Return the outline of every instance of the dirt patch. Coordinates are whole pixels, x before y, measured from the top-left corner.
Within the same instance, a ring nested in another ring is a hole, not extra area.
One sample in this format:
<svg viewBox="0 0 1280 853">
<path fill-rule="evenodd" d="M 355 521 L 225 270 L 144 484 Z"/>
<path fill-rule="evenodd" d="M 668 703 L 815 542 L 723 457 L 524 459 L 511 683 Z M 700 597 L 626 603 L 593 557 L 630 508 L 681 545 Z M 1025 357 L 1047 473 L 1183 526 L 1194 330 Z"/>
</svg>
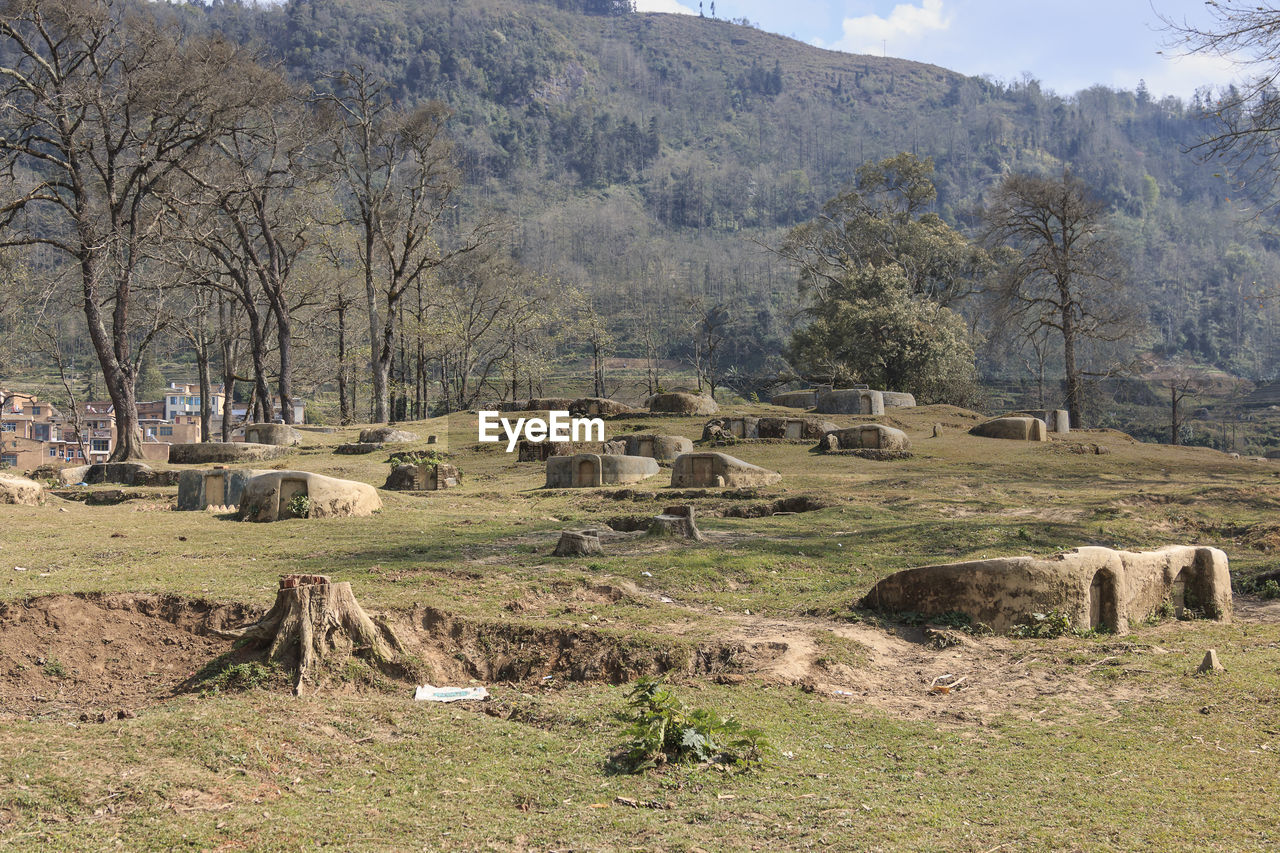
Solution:
<svg viewBox="0 0 1280 853">
<path fill-rule="evenodd" d="M 208 635 L 210 629 L 246 620 L 251 610 L 239 605 L 219 605 L 172 596 L 138 595 L 58 595 L 0 604 L 0 717 L 9 716 L 115 715 L 172 696 L 204 663 L 229 649 L 227 642 Z"/>
<path fill-rule="evenodd" d="M 738 518 L 753 518 L 766 517 L 782 513 L 791 514 L 804 513 L 824 509 L 834 505 L 832 502 L 806 495 L 777 499 L 770 503 L 741 506 L 732 506 L 720 513 L 723 517 Z M 707 517 L 712 517 L 717 513 L 707 512 Z"/>
</svg>

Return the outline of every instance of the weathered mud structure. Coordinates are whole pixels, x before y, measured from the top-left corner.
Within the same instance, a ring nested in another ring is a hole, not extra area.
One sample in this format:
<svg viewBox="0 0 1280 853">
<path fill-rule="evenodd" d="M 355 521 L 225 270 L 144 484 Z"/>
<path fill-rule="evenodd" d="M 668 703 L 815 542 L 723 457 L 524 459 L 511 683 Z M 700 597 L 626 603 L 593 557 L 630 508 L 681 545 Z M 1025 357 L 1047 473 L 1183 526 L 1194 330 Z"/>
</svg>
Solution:
<svg viewBox="0 0 1280 853">
<path fill-rule="evenodd" d="M 293 427 L 284 424 L 264 423 L 245 425 L 244 430 L 244 440 L 248 443 L 282 446 L 295 446 L 301 443 L 301 436 Z"/>
<path fill-rule="evenodd" d="M 243 487 L 238 515 L 243 520 L 266 522 L 300 517 L 321 518 L 367 516 L 382 508 L 382 502 L 375 489 L 368 484 L 328 477 L 308 472 L 283 470 L 266 473 L 252 478 Z"/>
<path fill-rule="evenodd" d="M 572 402 L 568 409 L 573 416 L 595 416 L 606 417 L 615 415 L 632 414 L 638 412 L 636 408 L 618 401 L 606 398 L 581 398 Z"/>
<path fill-rule="evenodd" d="M 16 475 L 0 472 L 0 504 L 37 506 L 44 502 L 45 492 L 43 485 L 35 481 Z"/>
<path fill-rule="evenodd" d="M 659 393 L 649 399 L 648 406 L 650 412 L 684 415 L 703 415 L 714 414 L 719 411 L 719 406 L 713 399 L 705 395 L 682 392 Z"/>
<path fill-rule="evenodd" d="M 244 469 L 232 469 L 224 467 L 216 467 L 212 469 L 183 471 L 179 477 L 177 511 L 202 511 L 211 507 L 239 507 L 245 486 L 254 477 L 272 472 L 266 470 Z"/>
<path fill-rule="evenodd" d="M 501 403 L 498 408 L 502 412 L 516 411 L 569 411 L 574 402 L 572 398 L 530 398 L 526 400 L 509 401 Z"/>
<path fill-rule="evenodd" d="M 1000 417 L 978 424 L 969 430 L 970 434 L 980 437 L 1041 442 L 1048 440 L 1048 431 L 1045 421 L 1032 417 Z"/>
<path fill-rule="evenodd" d="M 783 392 L 775 395 L 770 400 L 771 405 L 803 409 L 813 408 L 816 404 L 819 392 L 818 388 L 805 390 Z"/>
<path fill-rule="evenodd" d="M 173 464 L 206 464 L 265 461 L 278 458 L 288 454 L 292 448 L 283 446 L 242 442 L 205 442 L 201 443 L 175 444 L 170 447 L 169 462 Z"/>
<path fill-rule="evenodd" d="M 368 428 L 361 431 L 359 435 L 359 444 L 409 443 L 419 441 L 419 435 L 389 426 L 381 426 Z"/>
<path fill-rule="evenodd" d="M 868 449 L 905 452 L 911 450 L 911 443 L 905 432 L 895 428 L 873 423 L 827 432 L 820 441 L 817 449 L 829 452 L 843 450 Z"/>
<path fill-rule="evenodd" d="M 441 490 L 455 487 L 460 484 L 461 476 L 459 471 L 455 466 L 445 463 L 424 463 L 422 464 L 403 464 L 395 466 L 384 484 L 383 489 L 402 491 Z"/>
<path fill-rule="evenodd" d="M 885 406 L 883 393 L 877 390 L 865 389 L 837 389 L 818 394 L 815 409 L 820 414 L 884 415 Z"/>
<path fill-rule="evenodd" d="M 621 442 L 623 449 L 622 455 L 654 458 L 661 462 L 671 462 L 682 453 L 693 452 L 693 442 L 685 436 L 645 433 L 647 434 L 630 434 L 619 436 L 610 443 Z"/>
<path fill-rule="evenodd" d="M 1128 552 L 1099 547 L 1084 547 L 1046 558 L 1024 557 L 1000 558 L 914 568 L 895 573 L 878 582 L 860 602 L 861 606 L 889 614 L 911 611 L 931 617 L 957 611 L 1000 632 L 1054 609 L 1065 613 L 1076 628 L 1124 632 L 1161 610 L 1167 601 L 1179 617 L 1189 609 L 1208 618 L 1231 621 L 1232 599 L 1227 555 L 1214 547 L 1170 546 L 1153 552 Z"/>
<path fill-rule="evenodd" d="M 886 409 L 891 408 L 907 408 L 916 406 L 916 401 L 912 394 L 904 392 L 900 392 L 882 391 L 883 404 Z"/>
<path fill-rule="evenodd" d="M 792 418 L 770 417 L 760 417 L 756 424 L 756 437 L 763 439 L 814 440 L 837 428 L 835 424 L 818 418 L 796 417 Z"/>
<path fill-rule="evenodd" d="M 781 474 L 746 462 L 724 453 L 712 452 L 697 452 L 680 455 L 673 464 L 671 486 L 679 488 L 696 488 L 745 487 L 767 485 L 779 482 L 782 478 Z"/>
<path fill-rule="evenodd" d="M 606 485 L 623 485 L 639 482 L 658 473 L 660 469 L 657 460 L 649 457 L 587 453 L 570 456 L 559 456 L 547 458 L 545 488 L 588 488 Z"/>
</svg>

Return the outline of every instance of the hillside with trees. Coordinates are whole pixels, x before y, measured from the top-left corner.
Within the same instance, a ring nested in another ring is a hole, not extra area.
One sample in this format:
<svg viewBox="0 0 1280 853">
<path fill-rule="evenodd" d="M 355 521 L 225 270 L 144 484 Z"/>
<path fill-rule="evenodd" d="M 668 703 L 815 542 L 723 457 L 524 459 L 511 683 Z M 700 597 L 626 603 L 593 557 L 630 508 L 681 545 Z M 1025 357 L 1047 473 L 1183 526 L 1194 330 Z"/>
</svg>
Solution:
<svg viewBox="0 0 1280 853">
<path fill-rule="evenodd" d="M 133 336 L 135 346 L 160 338 L 193 364 L 201 360 L 260 396 L 279 393 L 282 354 L 301 393 L 337 392 L 341 417 L 391 415 L 538 392 L 552 377 L 552 364 L 584 358 L 599 394 L 622 388 L 604 367 L 610 357 L 681 365 L 694 375 L 741 394 L 766 394 L 781 381 L 821 378 L 795 364 L 792 334 L 809 322 L 812 295 L 798 287 L 801 272 L 782 249 L 789 235 L 822 217 L 854 183 L 860 168 L 906 153 L 933 164 L 931 197 L 921 212 L 975 247 L 985 233 L 982 212 L 1008 174 L 1071 175 L 1099 200 L 1139 325 L 1120 341 L 1099 341 L 1076 354 L 1079 374 L 1097 379 L 1130 365 L 1139 354 L 1190 361 L 1256 382 L 1277 375 L 1277 308 L 1268 284 L 1280 273 L 1280 243 L 1241 209 L 1239 188 L 1188 150 L 1203 138 L 1214 95 L 1155 99 L 1138 80 L 1134 92 L 1097 87 L 1067 96 L 1047 92 L 1031 77 L 1013 81 L 974 78 L 920 63 L 822 50 L 736 21 L 633 12 L 628 3 L 585 0 L 294 0 L 270 7 L 222 1 L 147 7 L 156 20 L 191 34 L 226 38 L 296 86 L 296 110 L 317 123 L 297 139 L 273 138 L 276 162 L 312 158 L 295 196 L 275 210 L 277 231 L 291 215 L 321 226 L 298 244 L 293 286 L 277 281 L 249 291 L 232 283 L 251 243 L 219 261 L 209 234 L 152 263 L 170 265 L 160 279 L 215 281 L 202 310 L 186 304 Z M 334 159 L 334 115 L 352 103 L 352 74 L 372 82 L 385 108 L 432 117 L 449 148 L 449 189 L 415 214 L 431 220 L 431 247 L 389 246 L 411 271 L 373 285 L 350 157 Z M 963 294 L 938 305 L 966 327 L 980 379 L 986 386 L 1030 388 L 1034 375 L 1063 376 L 1062 352 L 1015 324 L 997 322 L 998 287 L 974 267 L 954 283 Z M 884 279 L 879 292 L 890 307 L 911 287 Z M 87 355 L 72 324 L 63 324 L 65 345 Z M 228 196 L 217 219 L 235 231 L 237 219 Z M 43 256 L 24 260 L 28 272 L 57 265 Z M 21 348 L 7 359 L 15 367 L 38 356 Z M 257 367 L 235 361 L 265 351 L 272 357 Z M 668 381 L 651 368 L 640 392 Z M 44 300 L 54 314 L 76 303 Z M 259 221 L 256 241 L 275 240 Z"/>
</svg>

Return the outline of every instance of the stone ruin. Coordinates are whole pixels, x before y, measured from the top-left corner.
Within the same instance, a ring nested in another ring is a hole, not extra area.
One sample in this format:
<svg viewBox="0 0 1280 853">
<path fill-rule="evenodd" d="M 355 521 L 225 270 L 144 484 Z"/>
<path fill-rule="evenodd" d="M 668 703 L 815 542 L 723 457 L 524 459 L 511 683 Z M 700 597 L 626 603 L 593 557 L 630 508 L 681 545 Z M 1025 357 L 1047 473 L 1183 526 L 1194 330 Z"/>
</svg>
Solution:
<svg viewBox="0 0 1280 853">
<path fill-rule="evenodd" d="M 756 425 L 756 437 L 762 439 L 814 440 L 837 428 L 835 424 L 816 418 L 797 417 L 793 418 L 773 417 L 760 417 Z"/>
<path fill-rule="evenodd" d="M 815 407 L 819 391 L 815 389 L 783 392 L 773 395 L 770 401 L 771 405 L 793 408 L 806 409 Z"/>
<path fill-rule="evenodd" d="M 288 454 L 291 448 L 285 446 L 240 442 L 203 442 L 199 443 L 175 444 L 170 447 L 169 462 L 174 464 L 205 465 L 221 463 L 252 462 L 263 461 L 279 458 Z"/>
<path fill-rule="evenodd" d="M 419 437 L 415 434 L 389 426 L 379 426 L 365 429 L 360 432 L 358 442 L 364 444 L 407 443 L 418 441 Z"/>
<path fill-rule="evenodd" d="M 179 473 L 175 471 L 157 471 L 147 464 L 138 462 L 112 462 L 62 468 L 56 473 L 60 482 L 67 485 L 73 485 L 81 483 L 92 485 L 111 483 L 140 487 L 149 486 L 169 486 L 178 482 Z"/>
<path fill-rule="evenodd" d="M 653 395 L 648 401 L 648 408 L 651 413 L 658 413 L 682 415 L 705 415 L 714 414 L 719 411 L 719 407 L 715 400 L 705 395 L 686 392 L 667 392 Z"/>
<path fill-rule="evenodd" d="M 217 466 L 211 469 L 182 471 L 180 476 L 178 490 L 177 511 L 202 511 L 210 508 L 229 511 L 239 507 L 245 486 L 254 477 L 271 472 L 252 469 L 231 469 L 224 466 Z"/>
<path fill-rule="evenodd" d="M 751 416 L 728 416 L 710 420 L 704 427 L 701 440 L 706 441 L 723 440 L 731 438 L 736 439 L 754 439 L 759 438 L 759 424 L 760 418 Z"/>
<path fill-rule="evenodd" d="M 822 438 L 817 449 L 824 452 L 835 452 L 845 450 L 871 450 L 909 452 L 911 448 L 911 443 L 906 433 L 898 429 L 873 423 L 827 432 Z"/>
<path fill-rule="evenodd" d="M 301 436 L 294 428 L 286 424 L 264 423 L 245 425 L 244 430 L 244 440 L 248 443 L 282 446 L 295 446 L 301 443 Z"/>
<path fill-rule="evenodd" d="M 692 452 L 694 442 L 683 436 L 644 433 L 619 436 L 606 444 L 606 453 L 611 451 L 610 445 L 620 447 L 618 455 L 649 457 L 662 462 L 670 462 L 683 453 Z"/>
<path fill-rule="evenodd" d="M 885 407 L 884 396 L 881 391 L 866 389 L 837 389 L 818 394 L 815 408 L 817 412 L 825 414 L 883 415 Z"/>
<path fill-rule="evenodd" d="M 369 484 L 328 477 L 308 472 L 283 470 L 264 473 L 247 480 L 242 490 L 238 516 L 242 520 L 265 522 L 301 517 L 322 518 L 368 516 L 382 507 L 382 503 L 375 489 Z"/>
<path fill-rule="evenodd" d="M 1046 423 L 1042 420 L 1032 417 L 999 417 L 977 425 L 969 430 L 970 434 L 980 437 L 1044 442 L 1048 440 Z"/>
<path fill-rule="evenodd" d="M 635 483 L 657 474 L 660 469 L 657 461 L 650 457 L 588 453 L 581 453 L 571 456 L 555 456 L 547 459 L 545 488 L 587 488 L 605 485 L 622 485 Z"/>
<path fill-rule="evenodd" d="M 875 390 L 862 386 L 856 386 L 849 389 L 831 389 L 818 391 L 815 396 L 814 408 L 817 412 L 829 414 L 882 415 L 886 409 L 904 407 L 916 407 L 916 401 L 911 393 Z"/>
<path fill-rule="evenodd" d="M 334 448 L 334 453 L 342 455 L 364 455 L 376 452 L 384 449 L 384 445 L 379 442 L 352 442 L 338 445 Z"/>
<path fill-rule="evenodd" d="M 1075 628 L 1111 630 L 1120 633 L 1160 612 L 1168 603 L 1179 618 L 1189 610 L 1214 620 L 1231 621 L 1232 597 L 1227 555 L 1216 547 L 1170 546 L 1151 552 L 1129 552 L 1089 546 L 1045 558 L 1025 557 L 1000 558 L 914 568 L 895 573 L 878 582 L 860 602 L 861 606 L 887 614 L 911 611 L 929 617 L 958 612 L 1001 633 L 1053 610 L 1066 614 Z"/>
<path fill-rule="evenodd" d="M 0 472 L 0 505 L 18 505 L 37 506 L 43 503 L 45 498 L 44 486 L 37 482 L 15 474 Z"/>
<path fill-rule="evenodd" d="M 881 391 L 885 409 L 892 408 L 908 408 L 917 406 L 916 401 L 912 394 L 904 392 Z"/>
<path fill-rule="evenodd" d="M 573 401 L 567 410 L 575 417 L 590 416 L 606 417 L 616 415 L 634 414 L 640 411 L 629 405 L 606 398 L 582 398 Z"/>
<path fill-rule="evenodd" d="M 818 418 L 806 417 L 773 417 L 727 416 L 711 420 L 703 426 L 702 441 L 720 441 L 734 439 L 752 440 L 757 439 L 815 440 L 838 428 L 835 424 Z"/>
<path fill-rule="evenodd" d="M 405 464 L 395 465 L 382 488 L 389 490 L 406 491 L 441 490 L 456 487 L 460 482 L 461 476 L 457 467 L 443 462 L 439 463 Z"/>
<path fill-rule="evenodd" d="M 1027 416 L 1036 418 L 1045 422 L 1047 431 L 1051 433 L 1066 434 L 1070 432 L 1070 418 L 1067 410 L 1028 410 L 1014 413 L 1015 416 Z"/>
<path fill-rule="evenodd" d="M 696 452 L 683 454 L 676 459 L 673 465 L 671 485 L 677 488 L 736 488 L 767 485 L 779 482 L 782 478 L 780 474 L 746 462 L 729 455 L 717 452 Z"/>
</svg>

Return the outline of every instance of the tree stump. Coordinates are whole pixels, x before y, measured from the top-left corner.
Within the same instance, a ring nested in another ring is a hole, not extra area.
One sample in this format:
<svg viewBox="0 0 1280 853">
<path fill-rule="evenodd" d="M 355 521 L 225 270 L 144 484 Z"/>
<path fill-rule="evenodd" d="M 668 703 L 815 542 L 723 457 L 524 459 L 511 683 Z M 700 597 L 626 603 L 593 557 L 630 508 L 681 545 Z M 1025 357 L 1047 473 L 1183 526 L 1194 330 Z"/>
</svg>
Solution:
<svg viewBox="0 0 1280 853">
<path fill-rule="evenodd" d="M 653 518 L 648 529 L 648 535 L 688 539 L 701 542 L 704 538 L 696 526 L 695 517 L 695 509 L 693 505 L 678 505 L 666 507 L 663 513 Z"/>
<path fill-rule="evenodd" d="M 554 552 L 555 557 L 583 556 L 602 553 L 602 547 L 597 530 L 584 530 L 579 532 L 575 531 L 563 531 Z"/>
<path fill-rule="evenodd" d="M 332 583 L 326 575 L 282 575 L 274 606 L 257 622 L 237 630 L 219 633 L 234 639 L 245 639 L 247 648 L 268 648 L 268 658 L 297 673 L 293 691 L 300 694 L 303 682 L 309 679 L 318 687 L 316 670 L 321 663 L 354 654 L 380 662 L 390 662 L 403 647 L 391 628 L 380 620 L 376 622 L 368 616 L 356 600 L 348 582 Z"/>
</svg>

